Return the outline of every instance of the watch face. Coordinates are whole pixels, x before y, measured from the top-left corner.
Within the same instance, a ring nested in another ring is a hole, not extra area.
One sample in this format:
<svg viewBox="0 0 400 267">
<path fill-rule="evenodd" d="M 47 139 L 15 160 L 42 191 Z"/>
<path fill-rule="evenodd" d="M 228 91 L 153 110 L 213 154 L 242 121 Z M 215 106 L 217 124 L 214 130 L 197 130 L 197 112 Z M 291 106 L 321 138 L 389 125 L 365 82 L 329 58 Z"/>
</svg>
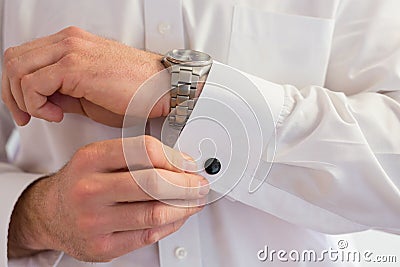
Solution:
<svg viewBox="0 0 400 267">
<path fill-rule="evenodd" d="M 167 53 L 166 58 L 167 56 L 167 59 L 175 63 L 180 64 L 187 64 L 193 66 L 202 66 L 207 65 L 211 63 L 211 58 L 208 54 L 201 52 L 193 50 L 180 49 L 176 49 Z"/>
</svg>

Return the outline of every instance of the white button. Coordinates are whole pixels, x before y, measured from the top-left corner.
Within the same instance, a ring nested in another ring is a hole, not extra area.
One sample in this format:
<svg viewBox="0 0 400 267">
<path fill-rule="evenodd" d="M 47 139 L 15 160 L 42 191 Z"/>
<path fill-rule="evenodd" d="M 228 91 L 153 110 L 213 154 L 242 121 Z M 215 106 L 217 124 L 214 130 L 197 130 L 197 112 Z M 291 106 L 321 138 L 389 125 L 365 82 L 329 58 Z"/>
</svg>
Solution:
<svg viewBox="0 0 400 267">
<path fill-rule="evenodd" d="M 158 26 L 158 30 L 160 34 L 165 35 L 163 34 L 167 34 L 169 33 L 171 29 L 171 25 L 167 23 L 163 22 L 164 23 L 160 23 Z"/>
<path fill-rule="evenodd" d="M 186 258 L 187 254 L 187 250 L 186 252 L 185 248 L 181 247 L 179 247 L 175 249 L 175 254 L 176 258 L 180 259 L 178 260 L 184 260 L 182 259 Z"/>
</svg>

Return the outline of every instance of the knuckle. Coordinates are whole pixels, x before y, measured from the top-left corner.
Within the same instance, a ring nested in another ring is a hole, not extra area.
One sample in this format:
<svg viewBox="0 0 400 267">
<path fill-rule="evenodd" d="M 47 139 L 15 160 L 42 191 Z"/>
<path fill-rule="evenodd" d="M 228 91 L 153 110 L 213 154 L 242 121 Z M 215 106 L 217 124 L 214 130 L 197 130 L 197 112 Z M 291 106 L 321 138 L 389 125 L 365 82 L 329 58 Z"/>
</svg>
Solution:
<svg viewBox="0 0 400 267">
<path fill-rule="evenodd" d="M 80 87 L 80 83 L 83 78 L 82 76 L 83 76 L 81 72 L 75 72 L 77 71 L 70 73 L 68 73 L 64 74 L 63 86 L 60 90 L 61 93 L 65 93 L 73 97 L 77 98 L 81 98 L 84 96 L 84 92 Z"/>
<path fill-rule="evenodd" d="M 172 232 L 176 232 L 177 231 L 182 227 L 183 223 L 184 222 L 174 222 L 172 225 Z"/>
<path fill-rule="evenodd" d="M 80 38 L 75 37 L 71 36 L 73 37 L 68 37 L 63 40 L 62 42 L 62 46 L 68 51 L 72 51 L 80 47 L 82 42 Z"/>
<path fill-rule="evenodd" d="M 195 195 L 198 190 L 197 188 L 198 186 L 198 181 L 196 185 L 195 182 L 195 180 L 191 178 L 191 176 L 187 174 L 183 174 L 184 186 L 183 184 L 184 195 L 185 199 L 190 199 L 191 197 L 191 196 Z"/>
<path fill-rule="evenodd" d="M 140 184 L 142 185 L 144 190 L 152 197 L 155 199 L 158 199 L 158 197 L 160 194 L 160 180 L 158 172 L 154 169 L 150 170 L 148 170 L 149 174 L 148 176 L 143 179 L 140 180 Z"/>
<path fill-rule="evenodd" d="M 58 63 L 65 67 L 69 67 L 78 66 L 80 64 L 81 60 L 80 56 L 78 54 L 74 53 L 69 53 L 63 57 Z"/>
<path fill-rule="evenodd" d="M 173 233 L 177 231 L 184 225 L 188 218 L 183 218 L 182 220 L 176 221 L 172 223 L 172 228 L 171 233 Z"/>
<path fill-rule="evenodd" d="M 4 61 L 6 62 L 10 60 L 12 57 L 13 59 L 13 57 L 15 53 L 15 49 L 16 51 L 15 47 L 10 47 L 6 49 L 4 53 Z"/>
<path fill-rule="evenodd" d="M 72 195 L 74 201 L 79 205 L 81 205 L 86 201 L 104 193 L 104 188 L 103 184 L 96 179 L 84 178 L 78 180 L 75 185 L 72 192 L 73 196 Z M 94 216 L 93 220 L 97 219 Z"/>
<path fill-rule="evenodd" d="M 34 117 L 38 117 L 38 118 L 42 115 L 39 111 L 39 110 L 30 104 L 32 103 L 28 101 L 27 103 L 26 101 L 26 109 L 29 114 Z"/>
<path fill-rule="evenodd" d="M 108 141 L 102 141 L 100 142 L 96 142 L 89 144 L 86 145 L 77 150 L 74 155 L 71 161 L 74 166 L 79 169 L 87 169 L 87 167 L 92 165 L 95 162 L 99 160 L 102 156 L 103 155 L 110 155 L 112 151 L 111 147 L 104 144 Z"/>
<path fill-rule="evenodd" d="M 198 209 L 189 207 L 183 208 L 184 210 L 184 214 L 183 218 L 187 218 L 193 215 L 198 211 L 199 211 Z"/>
<path fill-rule="evenodd" d="M 33 77 L 32 75 L 26 75 L 21 78 L 21 90 L 22 88 L 23 92 L 27 92 L 33 90 L 33 86 L 36 84 L 33 82 L 32 83 Z"/>
<path fill-rule="evenodd" d="M 155 229 L 150 228 L 143 231 L 141 238 L 141 243 L 144 245 L 150 245 L 155 243 L 160 240 L 160 235 L 158 231 Z"/>
<path fill-rule="evenodd" d="M 84 166 L 96 159 L 96 155 L 98 154 L 99 146 L 97 143 L 91 143 L 93 144 L 89 144 L 82 147 L 76 152 L 73 158 L 74 163 L 80 163 Z"/>
<path fill-rule="evenodd" d="M 159 140 L 154 137 L 146 135 L 145 137 L 144 135 L 144 143 L 147 154 L 151 162 L 155 163 L 156 162 L 160 161 L 160 155 L 162 155 L 162 153 L 160 153 L 160 148 L 161 144 Z"/>
<path fill-rule="evenodd" d="M 78 27 L 74 26 L 70 26 L 66 28 L 61 31 L 61 33 L 68 37 L 71 36 L 80 36 L 84 34 L 85 32 L 84 30 Z"/>
<path fill-rule="evenodd" d="M 156 227 L 161 226 L 166 224 L 168 219 L 168 212 L 166 207 L 157 202 L 157 203 L 154 204 L 148 211 L 147 217 L 148 225 L 153 227 L 158 226 Z"/>
<path fill-rule="evenodd" d="M 79 165 L 76 167 L 85 166 L 89 161 L 89 160 L 91 152 L 90 145 L 87 145 L 83 147 L 76 151 L 71 161 L 72 164 L 75 165 Z"/>
<path fill-rule="evenodd" d="M 15 58 L 11 58 L 6 61 L 5 62 L 5 68 L 9 77 L 17 77 L 21 76 L 21 65 L 19 59 L 19 57 L 13 57 Z"/>
</svg>

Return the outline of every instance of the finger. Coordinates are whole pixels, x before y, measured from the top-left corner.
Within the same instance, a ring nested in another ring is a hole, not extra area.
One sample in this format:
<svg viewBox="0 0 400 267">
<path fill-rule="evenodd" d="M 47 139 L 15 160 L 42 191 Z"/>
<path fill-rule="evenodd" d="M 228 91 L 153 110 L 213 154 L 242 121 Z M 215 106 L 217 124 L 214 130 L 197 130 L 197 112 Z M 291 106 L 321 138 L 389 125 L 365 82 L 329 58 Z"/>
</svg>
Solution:
<svg viewBox="0 0 400 267">
<path fill-rule="evenodd" d="M 145 136 L 143 137 L 136 137 L 136 139 L 123 139 L 123 143 L 124 155 L 131 171 L 143 169 L 158 168 L 177 172 L 181 172 L 185 171 L 190 172 L 196 172 L 198 168 L 196 163 L 193 159 L 186 155 L 165 145 L 155 138 L 150 136 Z M 138 159 L 138 155 L 142 156 Z"/>
<path fill-rule="evenodd" d="M 160 141 L 153 137 L 147 136 L 140 136 L 138 137 L 109 140 L 91 144 L 78 151 L 76 155 L 79 158 L 75 161 L 85 164 L 86 169 L 90 168 L 94 171 L 108 173 L 114 171 L 126 170 L 128 165 L 131 171 L 152 168 L 158 168 L 178 172 L 190 169 L 197 170 L 196 163 L 178 151 L 163 145 Z"/>
<path fill-rule="evenodd" d="M 27 52 L 38 48 L 53 44 L 58 42 L 64 39 L 65 37 L 64 35 L 60 34 L 60 32 L 59 31 L 58 33 L 48 36 L 36 39 L 32 41 L 14 47 L 10 47 L 6 49 L 4 57 L 6 62 Z"/>
<path fill-rule="evenodd" d="M 74 98 L 70 96 L 64 95 L 58 92 L 55 92 L 55 93 L 47 98 L 47 101 L 49 101 L 58 106 L 63 110 L 63 113 L 71 113 L 83 115 L 87 115 L 86 114 L 81 104 L 81 99 Z"/>
<path fill-rule="evenodd" d="M 177 231 L 184 224 L 186 220 L 182 220 L 170 224 L 155 228 L 152 228 L 144 230 L 129 231 L 123 232 L 118 232 L 111 235 L 109 247 L 113 249 L 114 253 L 111 253 L 111 258 L 115 258 L 145 246 L 155 243 L 169 235 Z"/>
<path fill-rule="evenodd" d="M 201 198 L 208 194 L 209 190 L 209 186 L 206 179 L 199 175 L 180 172 L 180 173 L 168 171 L 161 169 L 149 169 L 132 172 L 131 174 L 141 190 L 145 192 L 150 198 L 158 200 L 171 200 L 178 199 L 180 200 L 197 199 Z M 133 194 L 126 196 L 131 198 L 135 196 Z"/>
<path fill-rule="evenodd" d="M 23 87 L 22 89 L 24 101 L 26 107 L 27 113 L 34 117 L 46 120 L 50 122 L 61 122 L 63 118 L 64 114 L 62 108 L 49 101 L 48 102 L 48 97 L 39 93 L 34 89 L 28 89 L 27 87 Z"/>
<path fill-rule="evenodd" d="M 56 93 L 47 98 L 48 100 L 61 108 L 64 114 L 69 113 L 79 114 L 87 117 L 97 122 L 113 127 L 121 128 L 123 124 L 124 116 L 116 114 L 109 111 L 100 106 L 94 104 L 88 101 L 83 98 L 79 98 L 79 99 L 56 92 Z"/>
<path fill-rule="evenodd" d="M 28 113 L 32 116 L 39 118 L 44 119 L 51 122 L 60 122 L 63 118 L 63 110 L 58 106 L 52 102 L 48 101 L 48 97 L 55 93 L 58 89 L 58 87 L 53 88 L 49 91 L 44 93 L 39 89 L 43 87 L 43 83 L 37 83 L 34 79 L 33 73 L 28 75 L 24 76 L 21 82 L 21 89 L 27 113 Z"/>
<path fill-rule="evenodd" d="M 79 48 L 83 48 L 90 43 L 82 40 L 85 39 L 95 40 L 99 37 L 95 36 L 77 28 L 71 27 L 53 35 L 35 40 L 20 46 L 7 49 L 5 57 L 5 65 L 11 78 L 11 90 L 19 108 L 24 111 L 41 118 L 51 121 L 60 121 L 62 117 L 57 106 L 50 103 L 46 105 L 41 103 L 43 99 L 39 97 L 37 93 L 48 96 L 58 90 L 59 86 L 50 87 L 51 91 L 43 93 L 39 92 L 33 92 L 28 98 L 32 98 L 32 103 L 26 101 L 24 89 L 28 92 L 45 86 L 43 84 L 48 84 L 49 76 L 40 83 L 35 81 L 29 82 L 25 82 L 28 88 L 21 88 L 22 78 L 26 75 L 36 71 L 46 66 L 52 65 L 61 59 L 69 51 Z M 28 80 L 32 80 L 30 77 Z"/>
<path fill-rule="evenodd" d="M 132 202 L 154 200 L 195 200 L 203 198 L 209 193 L 210 188 L 207 180 L 203 177 L 199 175 L 180 172 L 182 173 L 173 172 L 161 169 L 149 169 L 132 172 L 99 175 L 98 185 L 99 183 L 103 189 L 104 193 L 98 195 L 102 198 L 98 200 L 110 205 L 119 202 Z"/>
<path fill-rule="evenodd" d="M 164 226 L 189 217 L 201 211 L 203 207 L 196 207 L 184 208 L 171 206 L 157 201 L 151 201 L 149 202 L 125 203 L 110 207 L 107 209 L 106 213 L 102 215 L 104 226 L 103 231 L 107 233 L 136 230 L 140 230 Z"/>
<path fill-rule="evenodd" d="M 10 82 L 11 92 L 14 99 L 18 107 L 21 111 L 27 112 L 25 104 L 24 99 L 22 92 L 20 80 L 19 78 L 10 78 Z"/>
<path fill-rule="evenodd" d="M 68 51 L 78 46 L 80 42 L 78 38 L 69 38 L 65 39 L 61 42 L 57 42 L 62 40 L 63 34 L 56 34 L 51 36 L 42 38 L 20 46 L 7 49 L 5 57 L 5 62 L 4 67 L 7 71 L 7 75 L 11 81 L 11 92 L 20 110 L 27 112 L 24 96 L 21 86 L 22 80 L 24 76 L 46 66 L 51 65 L 58 61 Z M 33 84 L 35 85 L 40 87 L 40 84 Z M 53 89 L 57 90 L 58 88 Z"/>
<path fill-rule="evenodd" d="M 11 82 L 11 90 L 15 100 L 17 103 L 19 108 L 24 111 L 27 112 L 24 96 L 22 92 L 21 84 L 24 80 L 23 81 L 23 77 L 38 70 L 39 69 L 55 63 L 62 58 L 64 54 L 68 52 L 68 50 L 72 48 L 73 44 L 65 45 L 66 40 L 70 43 L 76 42 L 78 41 L 71 41 L 71 39 L 65 39 L 63 42 L 61 42 L 47 46 L 41 47 L 37 49 L 33 49 L 8 61 L 6 65 L 7 69 L 7 73 L 10 78 Z M 38 83 L 39 84 L 30 85 L 28 89 L 32 89 L 43 86 L 42 84 Z M 54 88 L 55 92 L 58 88 Z M 24 83 L 26 84 L 26 80 Z"/>
<path fill-rule="evenodd" d="M 13 47 L 8 48 L 5 53 L 5 57 L 6 61 L 17 56 L 19 56 L 29 51 L 42 47 L 57 43 L 69 37 L 74 37 L 92 41 L 98 40 L 96 39 L 100 38 L 77 27 L 72 26 L 64 29 L 54 34 L 45 37 L 39 38 L 29 42 L 23 44 L 19 46 Z"/>
<path fill-rule="evenodd" d="M 89 101 L 84 98 L 80 98 L 79 101 L 84 112 L 84 115 L 91 119 L 95 121 L 109 126 L 114 127 L 120 128 L 123 127 L 124 117 L 123 115 L 120 115 L 113 112 L 104 108 L 104 107 L 95 104 Z M 67 110 L 69 109 L 64 109 L 64 105 L 60 107 L 63 109 L 64 113 L 71 113 Z"/>
<path fill-rule="evenodd" d="M 99 73 L 91 70 L 88 66 L 82 64 L 82 59 L 75 54 L 67 54 L 56 63 L 40 69 L 29 75 L 29 83 L 26 83 L 26 86 L 31 87 L 40 83 L 40 87 L 35 88 L 40 94 L 49 96 L 57 90 L 62 94 L 71 96 L 77 98 L 84 98 L 113 112 L 122 115 L 125 113 L 128 104 L 134 93 L 132 90 L 132 82 L 127 80 L 115 79 L 105 76 L 99 75 Z M 120 88 L 119 93 L 115 94 L 114 90 L 109 90 L 109 88 Z M 114 103 L 120 103 L 117 105 Z"/>
<path fill-rule="evenodd" d="M 27 112 L 32 116 L 51 121 L 61 121 L 64 111 L 61 107 L 49 101 L 48 97 L 52 96 L 57 92 L 65 94 L 66 90 L 62 88 L 67 73 L 74 73 L 76 69 L 82 67 L 75 59 L 77 56 L 72 54 L 65 57 L 56 63 L 42 68 L 33 73 L 24 76 L 21 82 L 22 89 L 22 93 Z M 70 86 L 65 95 L 78 99 L 84 96 L 76 88 L 76 84 Z M 79 81 L 74 79 L 74 83 Z M 69 61 L 69 63 L 64 63 L 65 61 Z"/>
<path fill-rule="evenodd" d="M 10 111 L 15 121 L 19 126 L 23 126 L 27 124 L 29 121 L 31 117 L 30 115 L 24 112 L 18 108 L 18 106 L 13 97 L 10 90 L 10 86 L 8 78 L 7 78 L 5 73 L 3 73 L 2 78 L 2 97 L 3 101 L 7 107 Z"/>
</svg>

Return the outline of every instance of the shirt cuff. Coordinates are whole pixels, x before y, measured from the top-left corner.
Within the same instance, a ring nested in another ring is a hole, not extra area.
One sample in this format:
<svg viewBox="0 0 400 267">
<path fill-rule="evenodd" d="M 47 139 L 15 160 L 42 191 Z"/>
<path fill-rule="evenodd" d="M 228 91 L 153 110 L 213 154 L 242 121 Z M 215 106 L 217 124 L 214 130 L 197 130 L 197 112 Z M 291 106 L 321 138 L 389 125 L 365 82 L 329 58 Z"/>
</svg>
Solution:
<svg viewBox="0 0 400 267">
<path fill-rule="evenodd" d="M 55 266 L 55 265 L 61 256 L 59 252 L 52 252 L 52 251 L 41 253 L 33 257 L 30 257 L 19 259 L 8 260 L 7 254 L 8 236 L 8 230 L 11 217 L 14 207 L 21 195 L 28 186 L 42 176 L 38 174 L 32 174 L 20 172 L 5 173 L 3 172 L 0 176 L 2 184 L 2 188 L 0 188 L 0 192 L 2 204 L 2 208 L 0 210 L 0 217 L 3 218 L 0 222 L 0 266 L 42 266 Z"/>
<path fill-rule="evenodd" d="M 228 66 L 215 62 L 212 67 L 205 86 L 188 122 L 182 132 L 175 147 L 194 158 L 200 166 L 201 170 L 199 174 L 207 178 L 213 191 L 208 196 L 208 203 L 212 203 L 222 197 L 226 197 L 233 201 L 238 201 L 252 207 L 271 214 L 292 223 L 328 233 L 338 233 L 365 230 L 365 226 L 356 223 L 306 201 L 269 183 L 269 175 L 275 158 L 276 142 L 276 129 L 288 115 L 285 90 L 283 86 L 246 74 Z M 220 171 L 216 174 L 207 173 L 205 164 L 209 158 L 217 158 L 220 163 Z"/>
<path fill-rule="evenodd" d="M 262 183 L 266 181 L 270 166 L 268 162 L 272 164 L 275 141 L 275 131 L 284 103 L 284 91 L 282 86 L 244 73 L 229 66 L 214 62 L 200 97 L 186 125 L 181 134 L 175 147 L 195 158 L 203 171 L 199 172 L 210 181 L 211 189 L 225 196 L 239 184 L 246 184 L 246 192 L 251 193 L 259 189 Z M 205 163 L 211 158 L 217 158 L 222 166 L 218 174 L 209 174 L 205 169 Z M 257 180 L 252 178 L 257 176 Z"/>
<path fill-rule="evenodd" d="M 13 259 L 8 261 L 8 267 L 55 267 L 58 265 L 62 258 L 64 254 L 63 252 L 53 251 L 46 251 L 37 254 L 31 257 L 26 257 L 17 259 Z"/>
</svg>

